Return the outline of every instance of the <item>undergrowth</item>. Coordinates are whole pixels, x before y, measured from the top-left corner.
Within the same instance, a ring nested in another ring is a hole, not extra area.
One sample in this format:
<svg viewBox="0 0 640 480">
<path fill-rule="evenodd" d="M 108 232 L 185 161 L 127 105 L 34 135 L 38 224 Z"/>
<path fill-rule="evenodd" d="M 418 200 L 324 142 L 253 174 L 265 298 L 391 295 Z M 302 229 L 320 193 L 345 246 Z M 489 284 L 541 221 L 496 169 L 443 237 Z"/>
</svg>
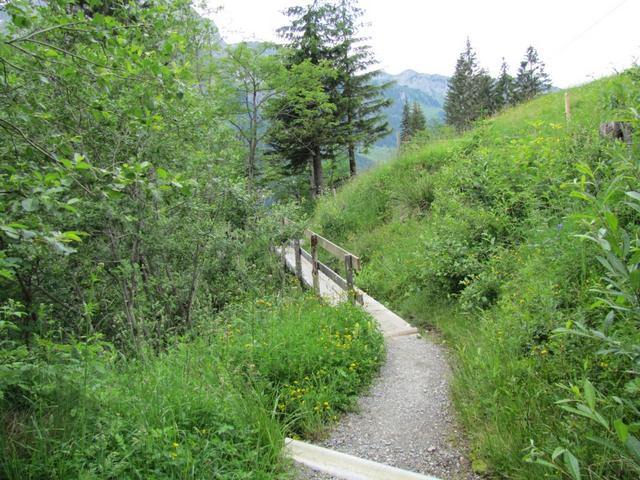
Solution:
<svg viewBox="0 0 640 480">
<path fill-rule="evenodd" d="M 269 479 L 287 476 L 288 465 L 280 455 L 285 435 L 311 437 L 319 434 L 343 412 L 351 408 L 354 398 L 370 381 L 383 358 L 381 337 L 370 318 L 358 308 L 346 304 L 333 308 L 312 297 L 292 294 L 282 297 L 271 297 L 230 307 L 213 322 L 203 325 L 189 338 L 178 339 L 161 354 L 146 350 L 139 357 L 125 359 L 109 344 L 98 337 L 71 344 L 61 344 L 39 337 L 29 350 L 17 344 L 10 348 L 4 335 L 0 408 L 0 477 L 9 479 L 62 478 L 188 478 Z M 2 328 L 8 328 L 11 316 L 20 310 L 15 304 L 12 313 L 5 309 Z"/>
</svg>

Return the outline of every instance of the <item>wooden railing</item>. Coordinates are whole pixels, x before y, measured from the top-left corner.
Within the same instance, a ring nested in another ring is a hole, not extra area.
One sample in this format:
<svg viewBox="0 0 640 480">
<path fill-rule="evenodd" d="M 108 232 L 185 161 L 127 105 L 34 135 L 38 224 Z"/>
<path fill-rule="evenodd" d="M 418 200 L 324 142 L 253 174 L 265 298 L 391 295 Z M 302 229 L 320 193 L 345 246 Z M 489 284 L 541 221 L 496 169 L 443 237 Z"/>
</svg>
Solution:
<svg viewBox="0 0 640 480">
<path fill-rule="evenodd" d="M 361 267 L 360 258 L 313 231 L 305 229 L 303 235 L 304 239 L 308 240 L 310 245 L 310 252 L 302 248 L 302 243 L 300 239 L 293 240 L 290 244 L 294 251 L 295 261 L 295 273 L 299 280 L 303 283 L 302 263 L 302 256 L 311 263 L 312 269 L 312 285 L 314 290 L 320 294 L 320 284 L 319 273 L 321 272 L 329 278 L 342 289 L 346 291 L 350 299 L 354 303 L 363 303 L 362 294 L 355 289 L 354 280 L 354 272 L 360 271 Z M 319 246 L 341 261 L 344 266 L 345 274 L 344 278 L 337 273 L 325 264 L 318 260 L 318 250 Z M 294 223 L 285 218 L 285 225 Z"/>
</svg>

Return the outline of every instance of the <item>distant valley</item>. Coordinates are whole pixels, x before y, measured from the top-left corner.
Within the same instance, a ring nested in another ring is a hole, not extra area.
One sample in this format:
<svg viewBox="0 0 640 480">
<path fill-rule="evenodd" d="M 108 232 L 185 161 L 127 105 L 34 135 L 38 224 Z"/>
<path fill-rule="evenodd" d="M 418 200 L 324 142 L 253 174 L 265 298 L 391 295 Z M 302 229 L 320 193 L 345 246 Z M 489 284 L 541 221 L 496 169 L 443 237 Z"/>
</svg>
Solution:
<svg viewBox="0 0 640 480">
<path fill-rule="evenodd" d="M 365 170 L 378 163 L 385 161 L 394 156 L 397 150 L 403 104 L 406 100 L 411 103 L 418 102 L 422 108 L 428 123 L 436 121 L 442 121 L 444 115 L 443 106 L 447 88 L 448 77 L 436 74 L 425 74 L 410 70 L 406 70 L 399 74 L 394 75 L 383 72 L 378 76 L 377 81 L 383 83 L 391 81 L 396 82 L 386 91 L 386 96 L 394 101 L 386 111 L 392 131 L 389 135 L 380 140 L 367 152 L 363 152 L 359 155 L 358 162 L 361 170 Z"/>
</svg>

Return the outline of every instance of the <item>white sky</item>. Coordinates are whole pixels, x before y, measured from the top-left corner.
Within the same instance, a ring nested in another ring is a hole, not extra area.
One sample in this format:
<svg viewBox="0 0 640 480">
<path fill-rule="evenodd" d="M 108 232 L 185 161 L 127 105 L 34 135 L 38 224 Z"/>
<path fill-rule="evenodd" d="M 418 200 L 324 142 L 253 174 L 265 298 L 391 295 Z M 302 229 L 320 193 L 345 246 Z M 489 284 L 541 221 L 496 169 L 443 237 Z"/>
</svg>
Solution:
<svg viewBox="0 0 640 480">
<path fill-rule="evenodd" d="M 467 35 L 477 53 L 480 65 L 497 75 L 503 55 L 514 74 L 527 46 L 534 45 L 555 86 L 565 87 L 586 82 L 624 69 L 640 58 L 640 0 L 421 0 L 360 0 L 360 6 L 366 11 L 365 19 L 369 24 L 365 32 L 382 69 L 394 75 L 408 68 L 424 73 L 452 75 L 457 57 L 462 52 Z M 210 9 L 223 8 L 207 15 L 215 21 L 225 41 L 233 43 L 243 40 L 278 40 L 275 30 L 288 22 L 282 12 L 287 6 L 308 4 L 310 0 L 204 0 Z"/>
</svg>

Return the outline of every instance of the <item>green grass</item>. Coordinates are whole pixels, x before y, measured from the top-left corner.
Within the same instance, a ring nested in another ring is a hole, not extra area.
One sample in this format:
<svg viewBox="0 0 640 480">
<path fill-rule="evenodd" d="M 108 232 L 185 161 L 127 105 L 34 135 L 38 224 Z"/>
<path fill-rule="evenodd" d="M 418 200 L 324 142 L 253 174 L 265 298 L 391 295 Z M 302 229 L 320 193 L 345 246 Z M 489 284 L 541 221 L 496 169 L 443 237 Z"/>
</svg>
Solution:
<svg viewBox="0 0 640 480">
<path fill-rule="evenodd" d="M 230 308 L 212 323 L 203 326 L 195 338 L 178 340 L 163 353 L 146 352 L 135 359 L 121 359 L 109 345 L 98 340 L 66 346 L 42 340 L 30 352 L 14 350 L 14 362 L 3 362 L 3 374 L 31 369 L 20 383 L 4 387 L 0 413 L 0 477 L 9 479 L 62 478 L 185 478 L 267 479 L 288 477 L 289 464 L 281 455 L 284 436 L 316 437 L 343 412 L 350 409 L 358 393 L 368 385 L 383 359 L 382 339 L 370 317 L 350 304 L 332 308 L 311 297 L 292 294 L 283 298 L 268 298 Z"/>
<path fill-rule="evenodd" d="M 523 460 L 531 443 L 550 453 L 557 446 L 567 447 L 580 459 L 583 478 L 632 478 L 626 460 L 587 437 L 602 436 L 601 427 L 586 419 L 561 410 L 555 402 L 568 396 L 566 388 L 578 385 L 591 378 L 602 393 L 602 408 L 611 408 L 610 415 L 619 415 L 620 408 L 606 403 L 604 397 L 625 396 L 624 382 L 629 380 L 629 361 L 600 359 L 595 342 L 553 334 L 554 329 L 581 322 L 597 327 L 607 312 L 590 289 L 600 284 L 602 268 L 597 259 L 597 245 L 575 238 L 589 230 L 590 206 L 570 193 L 583 187 L 599 198 L 621 175 L 630 173 L 638 161 L 622 143 L 599 138 L 598 124 L 617 118 L 626 106 L 637 106 L 640 88 L 632 75 L 620 75 L 570 90 L 573 117 L 568 124 L 564 117 L 564 92 L 549 94 L 499 114 L 461 136 L 408 147 L 398 159 L 366 173 L 317 205 L 311 228 L 362 257 L 364 266 L 356 281 L 359 286 L 419 324 L 436 327 L 454 353 L 453 399 L 472 446 L 472 458 L 488 466 L 489 475 L 499 478 L 537 479 L 562 473 Z M 620 220 L 633 232 L 639 218 L 620 200 Z M 597 172 L 594 182 L 581 184 L 580 162 Z M 624 334 L 629 341 L 638 341 L 637 333 Z M 631 414 L 626 422 L 640 421 Z"/>
</svg>

